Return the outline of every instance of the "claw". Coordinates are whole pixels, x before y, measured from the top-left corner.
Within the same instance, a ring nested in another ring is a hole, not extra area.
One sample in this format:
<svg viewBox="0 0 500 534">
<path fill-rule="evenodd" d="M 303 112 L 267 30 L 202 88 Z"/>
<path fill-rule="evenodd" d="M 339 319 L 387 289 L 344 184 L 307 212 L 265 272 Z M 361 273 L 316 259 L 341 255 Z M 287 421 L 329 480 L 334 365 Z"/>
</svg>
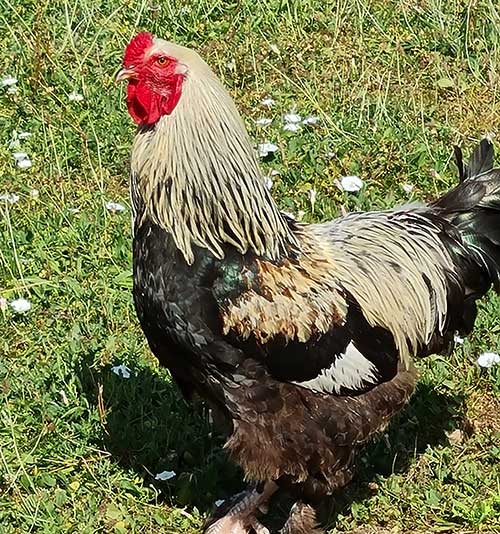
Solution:
<svg viewBox="0 0 500 534">
<path fill-rule="evenodd" d="M 258 510 L 261 514 L 266 515 L 269 511 L 269 506 L 268 502 L 264 502 L 258 506 Z"/>
</svg>

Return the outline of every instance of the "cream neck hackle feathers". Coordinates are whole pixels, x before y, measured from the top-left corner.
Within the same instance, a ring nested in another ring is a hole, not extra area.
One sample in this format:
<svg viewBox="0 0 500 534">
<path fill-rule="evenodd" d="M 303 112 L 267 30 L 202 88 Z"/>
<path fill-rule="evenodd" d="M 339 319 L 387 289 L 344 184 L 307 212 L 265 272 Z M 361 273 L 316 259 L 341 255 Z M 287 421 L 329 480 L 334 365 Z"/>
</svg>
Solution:
<svg viewBox="0 0 500 534">
<path fill-rule="evenodd" d="M 297 242 L 266 188 L 256 155 L 239 114 L 230 96 L 206 63 L 193 51 L 156 38 L 151 53 L 160 51 L 178 60 L 187 72 L 179 102 L 171 115 L 162 117 L 154 127 L 139 128 L 133 147 L 131 160 L 132 198 L 139 198 L 145 209 L 145 213 L 172 235 L 176 245 L 190 265 L 194 260 L 193 246 L 204 247 L 218 258 L 224 258 L 224 244 L 234 245 L 242 254 L 251 251 L 260 256 L 276 259 L 297 247 Z"/>
</svg>

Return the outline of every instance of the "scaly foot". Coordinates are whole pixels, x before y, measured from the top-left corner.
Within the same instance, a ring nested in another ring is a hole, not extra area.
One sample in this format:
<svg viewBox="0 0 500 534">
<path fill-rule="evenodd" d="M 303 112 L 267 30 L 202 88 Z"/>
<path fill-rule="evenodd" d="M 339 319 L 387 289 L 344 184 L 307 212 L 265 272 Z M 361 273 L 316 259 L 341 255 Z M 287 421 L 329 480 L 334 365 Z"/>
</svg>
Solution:
<svg viewBox="0 0 500 534">
<path fill-rule="evenodd" d="M 213 523 L 205 530 L 205 534 L 248 534 L 252 533 L 259 534 L 270 534 L 269 530 L 260 523 L 256 517 L 256 513 L 267 504 L 268 501 L 278 488 L 272 481 L 265 484 L 263 491 L 252 490 L 244 492 L 224 516 Z"/>
</svg>

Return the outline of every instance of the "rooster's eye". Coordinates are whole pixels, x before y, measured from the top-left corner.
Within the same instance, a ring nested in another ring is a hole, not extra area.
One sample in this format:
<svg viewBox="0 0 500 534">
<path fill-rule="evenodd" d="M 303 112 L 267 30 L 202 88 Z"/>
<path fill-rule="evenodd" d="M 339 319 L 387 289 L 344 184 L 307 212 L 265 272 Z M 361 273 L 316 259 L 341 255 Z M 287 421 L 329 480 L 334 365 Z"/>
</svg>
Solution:
<svg viewBox="0 0 500 534">
<path fill-rule="evenodd" d="M 162 65 L 162 66 L 166 64 L 168 60 L 167 59 L 167 58 L 163 56 L 161 56 L 156 59 L 157 64 Z"/>
</svg>

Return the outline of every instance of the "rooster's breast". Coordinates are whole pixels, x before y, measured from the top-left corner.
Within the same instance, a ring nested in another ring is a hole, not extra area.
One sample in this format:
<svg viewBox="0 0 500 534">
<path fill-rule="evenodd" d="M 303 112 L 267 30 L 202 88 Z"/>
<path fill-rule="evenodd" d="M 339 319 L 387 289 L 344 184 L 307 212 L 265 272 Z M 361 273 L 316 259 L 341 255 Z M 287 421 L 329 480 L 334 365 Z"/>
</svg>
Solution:
<svg viewBox="0 0 500 534">
<path fill-rule="evenodd" d="M 212 348 L 215 340 L 214 332 L 219 328 L 215 304 L 206 288 L 206 280 L 210 278 L 214 260 L 208 253 L 199 255 L 192 265 L 188 265 L 176 247 L 170 235 L 152 222 L 147 221 L 134 231 L 133 258 L 134 282 L 133 293 L 136 312 L 151 349 L 162 365 L 168 367 L 177 383 L 203 381 L 202 376 L 208 354 Z"/>
</svg>

